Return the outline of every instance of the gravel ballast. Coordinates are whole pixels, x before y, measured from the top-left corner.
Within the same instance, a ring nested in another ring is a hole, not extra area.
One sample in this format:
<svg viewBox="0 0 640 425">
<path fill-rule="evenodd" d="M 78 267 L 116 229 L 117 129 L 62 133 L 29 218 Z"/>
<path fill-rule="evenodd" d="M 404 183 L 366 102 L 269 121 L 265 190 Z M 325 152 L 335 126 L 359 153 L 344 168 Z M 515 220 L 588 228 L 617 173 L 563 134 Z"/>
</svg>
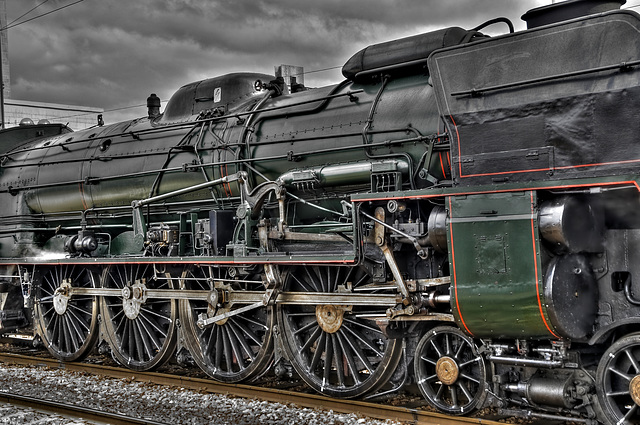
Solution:
<svg viewBox="0 0 640 425">
<path fill-rule="evenodd" d="M 293 424 L 300 425 L 357 425 L 361 424 L 382 425 L 399 425 L 399 422 L 384 421 L 360 417 L 353 414 L 343 414 L 251 399 L 245 399 L 220 394 L 204 393 L 182 388 L 169 387 L 136 381 L 132 371 L 132 378 L 120 379 L 103 377 L 57 369 L 50 369 L 42 367 L 0 364 L 0 391 L 81 406 L 89 408 L 171 424 L 248 425 L 258 424 L 265 425 Z"/>
</svg>

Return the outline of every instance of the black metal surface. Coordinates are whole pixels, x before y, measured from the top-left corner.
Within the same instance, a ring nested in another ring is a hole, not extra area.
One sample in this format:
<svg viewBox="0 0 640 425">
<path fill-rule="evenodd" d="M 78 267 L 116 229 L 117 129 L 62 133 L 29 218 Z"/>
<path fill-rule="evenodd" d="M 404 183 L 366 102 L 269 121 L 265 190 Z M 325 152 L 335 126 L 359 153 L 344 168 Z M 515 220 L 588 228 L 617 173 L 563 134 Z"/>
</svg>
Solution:
<svg viewBox="0 0 640 425">
<path fill-rule="evenodd" d="M 545 288 L 544 292 L 546 301 L 548 303 L 550 316 L 555 328 L 565 337 L 575 340 L 584 340 L 592 331 L 598 309 L 598 286 L 591 270 L 591 266 L 584 256 L 576 255 L 557 256 L 549 266 L 545 280 Z"/>
<path fill-rule="evenodd" d="M 469 40 L 474 35 L 459 27 L 453 27 L 445 29 L 369 46 L 352 56 L 345 64 L 342 69 L 342 74 L 349 79 L 355 79 L 358 75 L 365 76 L 374 73 L 388 72 L 422 64 L 433 51 L 440 48 L 458 44 Z"/>
<path fill-rule="evenodd" d="M 619 9 L 621 5 L 625 4 L 627 0 L 618 0 L 614 1 L 608 0 L 570 0 L 543 6 L 533 9 L 524 14 L 521 18 L 526 22 L 529 29 L 562 21 L 573 19 L 578 17 L 610 11 Z"/>
<path fill-rule="evenodd" d="M 538 180 L 619 174 L 640 166 L 640 156 L 633 147 L 635 137 L 640 131 L 640 125 L 633 117 L 640 106 L 640 73 L 635 65 L 639 63 L 640 40 L 637 36 L 640 24 L 637 14 L 625 10 L 604 15 L 594 15 L 583 20 L 553 25 L 468 45 L 441 50 L 430 57 L 429 65 L 433 75 L 438 103 L 451 133 L 457 136 L 452 142 L 453 174 L 459 183 L 466 186 L 478 184 Z"/>
</svg>

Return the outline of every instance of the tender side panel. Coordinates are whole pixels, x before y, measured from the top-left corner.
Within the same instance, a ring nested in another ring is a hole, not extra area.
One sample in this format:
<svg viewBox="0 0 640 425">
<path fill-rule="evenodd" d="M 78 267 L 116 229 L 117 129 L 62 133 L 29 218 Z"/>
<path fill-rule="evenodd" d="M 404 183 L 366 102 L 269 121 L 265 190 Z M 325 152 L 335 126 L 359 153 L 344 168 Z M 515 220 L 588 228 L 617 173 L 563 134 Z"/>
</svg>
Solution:
<svg viewBox="0 0 640 425">
<path fill-rule="evenodd" d="M 477 337 L 504 338 L 516 338 L 526 335 L 530 337 L 557 337 L 549 318 L 543 300 L 543 279 L 538 232 L 538 218 L 535 212 L 536 192 L 523 192 L 449 197 L 447 201 L 450 219 L 447 231 L 452 278 L 451 300 L 453 313 L 461 328 Z"/>
<path fill-rule="evenodd" d="M 437 52 L 430 57 L 429 64 L 440 109 L 452 136 L 453 174 L 461 185 L 610 175 L 622 173 L 640 165 L 640 150 L 637 146 L 640 123 L 636 118 L 640 109 L 640 24 L 638 15 L 631 12 L 616 12 L 575 22 L 565 23 Z"/>
</svg>

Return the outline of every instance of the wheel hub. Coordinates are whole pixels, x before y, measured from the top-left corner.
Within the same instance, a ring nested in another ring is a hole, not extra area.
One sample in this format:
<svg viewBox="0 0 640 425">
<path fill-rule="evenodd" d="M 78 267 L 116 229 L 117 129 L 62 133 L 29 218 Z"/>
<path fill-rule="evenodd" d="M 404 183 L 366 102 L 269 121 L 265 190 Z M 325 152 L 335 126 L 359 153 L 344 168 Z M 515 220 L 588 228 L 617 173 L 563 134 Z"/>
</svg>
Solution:
<svg viewBox="0 0 640 425">
<path fill-rule="evenodd" d="M 450 385 L 454 384 L 457 380 L 459 376 L 459 368 L 455 360 L 447 356 L 444 356 L 439 359 L 436 364 L 436 373 L 439 379 L 442 383 L 446 385 Z"/>
<path fill-rule="evenodd" d="M 336 306 L 330 305 L 318 305 L 316 308 L 316 318 L 318 323 L 322 330 L 328 333 L 333 333 L 337 332 L 340 328 L 343 322 L 344 310 Z"/>
<path fill-rule="evenodd" d="M 70 300 L 69 292 L 71 288 L 71 284 L 68 280 L 64 280 L 61 284 L 56 290 L 53 297 L 53 303 L 55 311 L 58 315 L 62 315 L 66 312 L 68 304 L 69 298 Z"/>
<path fill-rule="evenodd" d="M 636 375 L 631 381 L 629 387 L 630 394 L 633 400 L 636 405 L 640 406 L 640 375 Z"/>
<path fill-rule="evenodd" d="M 231 309 L 231 305 L 227 302 L 229 290 L 231 292 L 231 286 L 219 281 L 216 281 L 213 288 L 208 296 L 208 304 L 207 315 L 209 318 L 229 312 Z M 215 324 L 220 326 L 225 324 L 229 318 L 225 318 L 215 322 Z"/>
<path fill-rule="evenodd" d="M 141 307 L 147 300 L 145 282 L 141 280 L 137 280 L 133 285 L 128 285 L 122 288 L 123 308 L 126 317 L 132 320 L 136 319 L 140 313 Z"/>
</svg>

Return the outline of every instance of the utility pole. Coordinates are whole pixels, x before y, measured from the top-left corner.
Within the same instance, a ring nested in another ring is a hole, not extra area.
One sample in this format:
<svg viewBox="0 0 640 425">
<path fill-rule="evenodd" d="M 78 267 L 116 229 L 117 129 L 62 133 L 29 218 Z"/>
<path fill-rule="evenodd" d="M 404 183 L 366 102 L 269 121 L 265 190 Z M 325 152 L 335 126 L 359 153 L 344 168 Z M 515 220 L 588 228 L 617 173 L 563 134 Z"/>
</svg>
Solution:
<svg viewBox="0 0 640 425">
<path fill-rule="evenodd" d="M 0 31 L 0 129 L 5 129 L 5 110 L 4 87 L 5 89 L 4 80 L 4 64 L 2 59 L 4 50 L 2 44 L 2 40 L 6 35 L 6 28 L 3 27 Z"/>
<path fill-rule="evenodd" d="M 6 0 L 0 0 L 0 128 L 5 130 L 5 62 L 8 69 L 8 46 L 7 23 Z"/>
</svg>

